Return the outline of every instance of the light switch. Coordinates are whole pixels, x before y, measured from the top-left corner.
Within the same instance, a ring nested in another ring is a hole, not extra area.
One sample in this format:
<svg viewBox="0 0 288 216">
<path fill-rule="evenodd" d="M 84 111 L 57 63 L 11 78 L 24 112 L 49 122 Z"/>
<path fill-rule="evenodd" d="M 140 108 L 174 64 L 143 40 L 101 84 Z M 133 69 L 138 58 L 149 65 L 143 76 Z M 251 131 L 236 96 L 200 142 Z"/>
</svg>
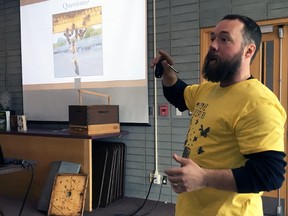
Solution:
<svg viewBox="0 0 288 216">
<path fill-rule="evenodd" d="M 161 105 L 160 106 L 159 115 L 164 117 L 167 116 L 168 116 L 168 104 L 163 104 Z"/>
</svg>

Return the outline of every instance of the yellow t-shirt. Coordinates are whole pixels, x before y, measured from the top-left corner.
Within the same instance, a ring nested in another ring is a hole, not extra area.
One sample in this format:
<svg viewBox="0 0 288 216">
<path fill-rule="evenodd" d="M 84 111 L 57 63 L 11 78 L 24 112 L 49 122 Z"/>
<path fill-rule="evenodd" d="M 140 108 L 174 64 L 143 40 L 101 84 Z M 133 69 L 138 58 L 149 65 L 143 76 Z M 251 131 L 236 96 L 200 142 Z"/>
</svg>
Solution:
<svg viewBox="0 0 288 216">
<path fill-rule="evenodd" d="M 277 98 L 269 89 L 256 79 L 251 79 L 223 88 L 217 83 L 206 82 L 199 85 L 186 86 L 184 93 L 185 101 L 188 108 L 192 113 L 190 125 L 185 143 L 185 147 L 190 149 L 189 157 L 201 167 L 209 169 L 228 169 L 237 168 L 243 166 L 247 160 L 243 155 L 269 150 L 284 151 L 284 126 L 286 118 L 286 114 L 284 109 L 279 102 Z M 176 215 L 179 216 L 225 216 L 238 216 L 263 215 L 261 197 L 262 193 L 237 193 L 209 188 L 205 188 L 197 191 L 184 193 L 179 195 L 176 206 Z"/>
</svg>

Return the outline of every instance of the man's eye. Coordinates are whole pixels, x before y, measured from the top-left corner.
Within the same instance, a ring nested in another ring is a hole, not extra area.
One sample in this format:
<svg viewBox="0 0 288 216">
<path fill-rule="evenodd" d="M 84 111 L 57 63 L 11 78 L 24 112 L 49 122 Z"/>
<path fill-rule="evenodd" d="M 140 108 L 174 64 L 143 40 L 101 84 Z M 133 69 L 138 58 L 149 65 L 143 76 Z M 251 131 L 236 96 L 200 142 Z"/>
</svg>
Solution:
<svg viewBox="0 0 288 216">
<path fill-rule="evenodd" d="M 230 40 L 226 37 L 222 37 L 221 40 L 223 42 L 228 42 Z"/>
</svg>

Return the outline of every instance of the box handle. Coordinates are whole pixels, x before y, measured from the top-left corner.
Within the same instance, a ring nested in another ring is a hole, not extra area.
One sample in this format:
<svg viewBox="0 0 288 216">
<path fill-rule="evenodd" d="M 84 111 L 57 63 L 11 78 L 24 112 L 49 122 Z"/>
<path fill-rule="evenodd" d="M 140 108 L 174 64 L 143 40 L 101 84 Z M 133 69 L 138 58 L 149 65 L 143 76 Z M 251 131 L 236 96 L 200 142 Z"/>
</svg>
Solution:
<svg viewBox="0 0 288 216">
<path fill-rule="evenodd" d="M 108 103 L 109 106 L 111 103 L 111 96 L 106 94 L 98 93 L 92 91 L 80 89 L 78 89 L 79 93 L 79 102 L 81 106 L 82 104 L 82 94 L 80 93 L 83 93 L 95 95 L 102 97 L 107 97 Z"/>
</svg>

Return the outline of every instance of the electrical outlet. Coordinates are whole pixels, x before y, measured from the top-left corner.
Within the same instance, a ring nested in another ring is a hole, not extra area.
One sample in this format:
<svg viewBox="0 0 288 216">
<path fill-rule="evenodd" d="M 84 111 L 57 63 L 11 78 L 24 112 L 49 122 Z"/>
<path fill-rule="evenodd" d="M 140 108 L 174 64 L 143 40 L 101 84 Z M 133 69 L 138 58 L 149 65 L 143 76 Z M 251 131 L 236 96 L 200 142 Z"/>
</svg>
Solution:
<svg viewBox="0 0 288 216">
<path fill-rule="evenodd" d="M 149 179 L 151 183 L 153 180 L 153 184 L 161 184 L 161 175 L 160 174 L 150 173 Z"/>
<path fill-rule="evenodd" d="M 167 176 L 163 176 L 162 179 L 162 183 L 163 185 L 167 185 Z"/>
<path fill-rule="evenodd" d="M 180 117 L 181 115 L 182 117 L 182 112 L 178 110 L 180 109 L 176 108 L 175 107 L 176 111 L 175 109 L 175 115 Z"/>
<path fill-rule="evenodd" d="M 154 174 L 154 179 L 153 183 L 156 184 L 161 184 L 161 175 L 159 174 Z"/>
</svg>

